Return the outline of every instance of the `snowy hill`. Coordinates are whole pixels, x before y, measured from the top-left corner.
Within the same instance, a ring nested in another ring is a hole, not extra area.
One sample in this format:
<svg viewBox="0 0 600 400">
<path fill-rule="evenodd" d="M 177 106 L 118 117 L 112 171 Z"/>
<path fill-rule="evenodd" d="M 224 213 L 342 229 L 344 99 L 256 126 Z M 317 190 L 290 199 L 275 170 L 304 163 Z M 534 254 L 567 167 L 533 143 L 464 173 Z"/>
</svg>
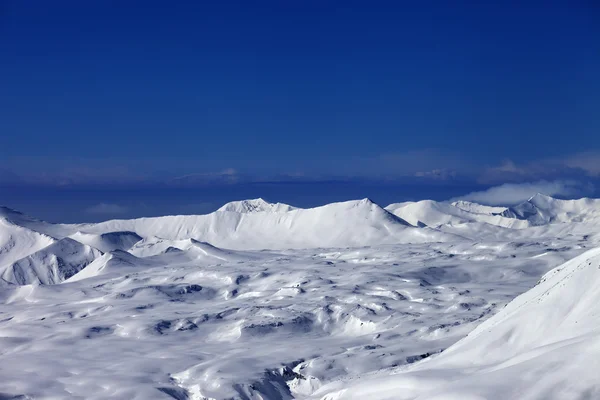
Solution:
<svg viewBox="0 0 600 400">
<path fill-rule="evenodd" d="M 532 225 L 543 225 L 553 223 L 567 223 L 578 222 L 595 223 L 600 221 L 600 199 L 596 199 L 584 198 L 576 200 L 563 200 L 557 199 L 538 193 L 527 201 L 513 207 L 509 208 L 501 214 L 508 218 L 514 218 L 528 221 Z"/>
<path fill-rule="evenodd" d="M 512 207 L 491 207 L 465 201 L 458 201 L 450 203 L 428 200 L 390 204 L 386 209 L 415 226 L 422 226 L 439 227 L 443 225 L 455 225 L 469 223 L 485 223 L 505 228 L 518 229 L 524 229 L 529 227 L 563 223 L 595 223 L 600 222 L 600 199 L 592 199 L 586 198 L 575 200 L 560 200 L 538 193 L 525 202 Z"/>
<path fill-rule="evenodd" d="M 5 266 L 10 264 L 55 242 L 54 238 L 15 224 L 6 219 L 0 217 L 0 270 Z"/>
<path fill-rule="evenodd" d="M 7 282 L 21 285 L 34 284 L 53 284 L 60 283 L 74 275 L 85 267 L 102 254 L 100 251 L 68 238 L 64 238 L 13 263 L 5 268 L 0 277 Z"/>
<path fill-rule="evenodd" d="M 127 250 L 143 239 L 142 237 L 133 232 L 111 232 L 99 234 L 88 234 L 80 232 L 76 232 L 69 237 L 81 243 L 88 245 L 97 249 L 104 253 L 116 250 Z"/>
<path fill-rule="evenodd" d="M 32 231 L 54 238 L 59 239 L 64 237 L 71 233 L 71 228 L 66 227 L 66 225 L 58 224 L 54 224 L 43 221 L 37 219 L 7 207 L 0 206 L 0 219 L 10 224 L 31 230 Z"/>
<path fill-rule="evenodd" d="M 386 207 L 387 210 L 406 221 L 415 226 L 422 226 L 439 227 L 443 225 L 454 225 L 472 222 L 481 222 L 506 228 L 521 229 L 528 227 L 529 225 L 528 221 L 523 221 L 519 219 L 500 214 L 507 209 L 494 207 L 482 206 L 474 203 L 464 202 L 460 202 L 450 203 L 427 200 L 416 202 L 409 202 L 393 204 Z"/>
<path fill-rule="evenodd" d="M 156 236 L 171 240 L 181 240 L 191 238 L 210 243 L 219 247 L 235 249 L 271 249 L 363 246 L 372 244 L 426 242 L 457 240 L 456 236 L 427 228 L 423 229 L 412 228 L 408 223 L 390 213 L 368 199 L 336 203 L 310 209 L 296 209 L 285 212 L 245 212 L 219 211 L 206 215 L 184 216 L 174 216 L 128 220 L 115 220 L 102 223 L 77 226 L 78 230 L 88 233 L 98 233 L 114 231 L 132 231 L 143 237 Z"/>
<path fill-rule="evenodd" d="M 477 214 L 492 215 L 498 215 L 505 211 L 506 211 L 507 207 L 488 206 L 468 201 L 462 200 L 458 200 L 460 201 L 455 201 L 451 203 L 451 205 L 462 210 Z"/>
<path fill-rule="evenodd" d="M 78 272 L 64 281 L 67 282 L 73 282 L 82 280 L 113 272 L 114 272 L 118 275 L 124 275 L 128 269 L 136 269 L 145 266 L 154 265 L 146 260 L 142 260 L 125 251 L 117 250 L 98 257 Z"/>
<path fill-rule="evenodd" d="M 205 242 L 201 242 L 194 239 L 171 240 L 154 237 L 150 237 L 138 243 L 130 249 L 130 253 L 139 257 L 150 257 L 166 253 L 174 250 L 178 250 L 192 254 L 209 257 L 211 257 L 217 260 L 224 260 L 231 252 L 225 251 L 209 244 Z"/>
<path fill-rule="evenodd" d="M 59 283 L 95 259 L 97 254 L 121 250 L 143 257 L 155 256 L 171 248 L 184 251 L 187 257 L 209 256 L 216 260 L 223 257 L 221 248 L 242 250 L 332 247 L 350 247 L 387 244 L 449 242 L 486 238 L 500 240 L 511 238 L 543 237 L 578 234 L 577 223 L 588 223 L 600 220 L 600 199 L 559 200 L 538 194 L 526 202 L 511 208 L 491 207 L 463 201 L 451 203 L 428 200 L 393 204 L 384 209 L 368 199 L 331 204 L 310 209 L 299 209 L 281 203 L 273 204 L 260 199 L 247 200 L 228 203 L 215 212 L 205 215 L 171 216 L 130 220 L 114 220 L 96 224 L 63 225 L 44 222 L 8 208 L 0 207 L 0 274 L 12 283 Z M 64 248 L 71 249 L 73 262 L 65 262 Z M 556 223 L 572 223 L 558 230 Z M 517 234 L 516 229 L 524 230 Z"/>
</svg>

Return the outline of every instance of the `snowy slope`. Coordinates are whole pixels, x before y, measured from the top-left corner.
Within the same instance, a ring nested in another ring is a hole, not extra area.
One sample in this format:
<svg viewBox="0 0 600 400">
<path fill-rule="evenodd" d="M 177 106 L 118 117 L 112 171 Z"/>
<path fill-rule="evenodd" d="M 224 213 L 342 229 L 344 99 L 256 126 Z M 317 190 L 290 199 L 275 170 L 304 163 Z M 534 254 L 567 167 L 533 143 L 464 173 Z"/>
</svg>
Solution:
<svg viewBox="0 0 600 400">
<path fill-rule="evenodd" d="M 142 237 L 133 232 L 111 232 L 99 234 L 88 234 L 80 232 L 77 232 L 69 236 L 72 239 L 95 248 L 105 253 L 117 250 L 127 250 L 143 239 Z"/>
<path fill-rule="evenodd" d="M 69 235 L 71 233 L 73 233 L 71 228 L 67 225 L 58 224 L 54 224 L 43 221 L 37 219 L 7 207 L 0 206 L 0 220 L 3 220 L 13 225 L 22 227 L 41 234 L 54 238 L 59 239 Z"/>
<path fill-rule="evenodd" d="M 557 199 L 538 193 L 527 201 L 508 209 L 501 214 L 506 217 L 526 220 L 533 225 L 543 225 L 553 223 L 571 223 L 575 222 L 596 223 L 600 221 L 600 199 L 596 199 L 584 198 L 576 200 L 563 200 Z"/>
<path fill-rule="evenodd" d="M 450 204 L 455 207 L 472 213 L 490 215 L 496 215 L 500 214 L 505 211 L 506 211 L 507 207 L 503 207 L 482 205 L 473 202 L 462 200 L 458 200 L 460 201 L 455 201 Z"/>
<path fill-rule="evenodd" d="M 130 253 L 139 257 L 150 257 L 166 253 L 170 251 L 177 250 L 188 252 L 188 254 L 205 255 L 203 256 L 211 257 L 217 260 L 222 260 L 227 258 L 232 252 L 220 249 L 208 243 L 198 241 L 194 239 L 171 240 L 154 237 L 150 237 L 138 243 L 130 249 Z"/>
<path fill-rule="evenodd" d="M 449 242 L 352 248 L 291 250 L 272 252 L 221 252 L 227 259 L 187 257 L 186 250 L 171 250 L 141 258 L 119 251 L 104 255 L 62 284 L 14 286 L 0 291 L 0 374 L 5 382 L 1 391 L 9 396 L 27 395 L 32 398 L 141 399 L 170 399 L 165 390 L 184 399 L 302 399 L 329 382 L 351 375 L 362 374 L 415 362 L 424 354 L 448 348 L 516 295 L 530 288 L 546 270 L 581 252 L 581 242 L 561 239 L 556 242 L 500 243 Z M 540 257 L 550 246 L 557 250 Z"/>
<path fill-rule="evenodd" d="M 0 270 L 10 264 L 55 242 L 54 238 L 48 236 L 17 225 L 4 218 L 0 217 Z"/>
<path fill-rule="evenodd" d="M 95 249 L 71 239 L 64 238 L 21 259 L 4 268 L 1 274 L 1 278 L 7 282 L 21 285 L 34 284 L 53 284 L 60 283 L 74 275 L 85 267 L 102 254 L 99 250 Z"/>
<path fill-rule="evenodd" d="M 125 251 L 116 250 L 98 257 L 95 259 L 84 268 L 64 281 L 67 282 L 73 282 L 95 277 L 109 273 L 115 273 L 118 275 L 126 275 L 129 270 L 133 269 L 133 270 L 154 265 L 153 263 L 146 260 L 142 260 Z"/>
<path fill-rule="evenodd" d="M 516 218 L 503 216 L 495 213 L 497 209 L 465 202 L 456 203 L 438 202 L 430 200 L 422 200 L 424 201 L 393 204 L 386 207 L 387 210 L 406 221 L 415 226 L 422 226 L 439 227 L 443 225 L 454 225 L 472 222 L 482 222 L 501 227 L 517 229 L 522 229 L 529 226 L 528 221 L 524 221 Z"/>
<path fill-rule="evenodd" d="M 397 374 L 381 374 L 356 380 L 351 384 L 333 385 L 317 393 L 316 398 L 329 391 L 322 399 L 409 399 L 413 400 L 470 399 L 492 400 L 519 399 L 559 400 L 566 399 L 594 399 L 600 397 L 600 381 L 598 373 L 600 354 L 600 247 L 581 255 L 544 275 L 537 286 L 513 300 L 499 313 L 481 324 L 465 338 L 439 355 Z M 340 390 L 333 390 L 335 386 L 346 386 Z"/>
</svg>

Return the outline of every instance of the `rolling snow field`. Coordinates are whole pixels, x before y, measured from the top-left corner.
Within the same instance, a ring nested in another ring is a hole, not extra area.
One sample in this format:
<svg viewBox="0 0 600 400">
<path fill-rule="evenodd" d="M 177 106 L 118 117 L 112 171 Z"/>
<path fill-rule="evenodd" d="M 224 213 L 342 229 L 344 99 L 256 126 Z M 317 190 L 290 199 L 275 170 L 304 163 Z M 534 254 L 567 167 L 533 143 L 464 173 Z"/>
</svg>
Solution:
<svg viewBox="0 0 600 400">
<path fill-rule="evenodd" d="M 600 399 L 600 199 L 559 200 L 539 194 L 513 208 L 490 207 L 474 203 L 424 201 L 393 204 L 384 208 L 367 199 L 303 209 L 259 199 L 228 203 L 212 214 L 107 221 L 95 224 L 51 224 L 0 206 L 0 399 L 267 399 L 390 399 L 413 400 Z"/>
</svg>

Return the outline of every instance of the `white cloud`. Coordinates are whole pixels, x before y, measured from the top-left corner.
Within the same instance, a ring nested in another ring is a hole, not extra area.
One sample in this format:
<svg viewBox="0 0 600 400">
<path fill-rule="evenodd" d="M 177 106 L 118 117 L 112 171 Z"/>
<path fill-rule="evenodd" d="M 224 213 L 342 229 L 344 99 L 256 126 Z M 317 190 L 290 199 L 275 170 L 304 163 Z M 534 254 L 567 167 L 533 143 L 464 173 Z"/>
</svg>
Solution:
<svg viewBox="0 0 600 400">
<path fill-rule="evenodd" d="M 414 174 L 415 177 L 423 178 L 427 178 L 439 180 L 444 180 L 456 177 L 457 173 L 452 170 L 439 169 L 435 169 L 430 171 L 419 171 Z"/>
<path fill-rule="evenodd" d="M 594 151 L 589 151 L 568 156 L 562 161 L 567 167 L 580 169 L 584 171 L 591 176 L 600 176 L 600 152 Z"/>
<path fill-rule="evenodd" d="M 549 196 L 570 197 L 582 196 L 594 188 L 582 185 L 575 181 L 537 181 L 539 182 L 521 183 L 509 183 L 489 188 L 485 191 L 473 192 L 452 200 L 466 200 L 488 205 L 513 205 L 525 201 L 537 193 L 541 193 Z"/>
<path fill-rule="evenodd" d="M 212 172 L 192 173 L 177 177 L 169 181 L 170 184 L 180 185 L 193 184 L 217 184 L 221 183 L 232 184 L 241 182 L 244 178 L 247 179 L 247 177 L 242 175 L 234 168 L 228 168 L 218 172 Z"/>
<path fill-rule="evenodd" d="M 105 203 L 100 203 L 91 207 L 90 207 L 85 210 L 87 213 L 98 214 L 121 214 L 126 213 L 129 209 L 126 207 L 117 204 Z"/>
<path fill-rule="evenodd" d="M 500 165 L 484 167 L 482 171 L 477 177 L 477 182 L 487 184 L 496 184 L 504 182 L 515 182 L 562 179 L 562 180 L 577 179 L 584 177 L 600 177 L 600 151 L 588 151 L 567 155 L 563 157 L 548 158 L 536 160 L 521 164 L 517 164 L 510 160 L 503 161 Z"/>
</svg>

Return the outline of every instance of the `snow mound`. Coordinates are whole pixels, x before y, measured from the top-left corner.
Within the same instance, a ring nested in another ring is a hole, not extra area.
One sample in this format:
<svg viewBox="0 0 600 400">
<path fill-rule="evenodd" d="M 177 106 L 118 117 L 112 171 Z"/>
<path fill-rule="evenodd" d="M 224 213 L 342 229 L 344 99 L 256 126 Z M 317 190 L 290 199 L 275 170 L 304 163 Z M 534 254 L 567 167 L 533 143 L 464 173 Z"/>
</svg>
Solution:
<svg viewBox="0 0 600 400">
<path fill-rule="evenodd" d="M 15 262 L 11 265 L 5 268 L 1 275 L 2 279 L 10 283 L 21 285 L 36 284 L 55 284 L 60 283 L 74 275 L 85 267 L 98 257 L 102 255 L 100 251 L 69 238 L 64 238 Z"/>
<path fill-rule="evenodd" d="M 134 232 L 111 232 L 100 234 L 89 234 L 77 232 L 69 236 L 71 238 L 79 242 L 95 248 L 105 253 L 117 250 L 127 250 L 129 249 L 138 242 L 142 240 L 143 238 Z"/>
<path fill-rule="evenodd" d="M 260 198 L 256 199 L 237 201 L 227 203 L 216 211 L 225 211 L 242 213 L 263 212 L 287 212 L 296 209 L 296 207 L 281 203 L 270 203 Z"/>
<path fill-rule="evenodd" d="M 270 212 L 241 213 L 237 212 L 219 211 L 207 215 L 175 216 L 108 221 L 103 223 L 77 226 L 80 231 L 90 233 L 99 233 L 115 231 L 132 231 L 144 237 L 155 236 L 169 240 L 182 240 L 191 238 L 210 243 L 221 248 L 238 249 L 274 249 L 363 246 L 375 244 L 414 243 L 446 241 L 458 240 L 456 236 L 427 228 L 417 229 L 382 208 L 368 199 L 335 203 L 311 209 L 297 209 L 282 213 Z"/>
<path fill-rule="evenodd" d="M 438 356 L 419 364 L 403 373 L 388 375 L 380 374 L 360 379 L 340 390 L 323 395 L 326 389 L 321 392 L 322 399 L 416 399 L 420 400 L 469 399 L 495 400 L 508 399 L 591 399 L 600 397 L 600 382 L 597 369 L 600 356 L 600 247 L 581 255 L 545 274 L 535 287 L 516 298 L 497 314 L 481 324 L 474 331 Z"/>
</svg>

